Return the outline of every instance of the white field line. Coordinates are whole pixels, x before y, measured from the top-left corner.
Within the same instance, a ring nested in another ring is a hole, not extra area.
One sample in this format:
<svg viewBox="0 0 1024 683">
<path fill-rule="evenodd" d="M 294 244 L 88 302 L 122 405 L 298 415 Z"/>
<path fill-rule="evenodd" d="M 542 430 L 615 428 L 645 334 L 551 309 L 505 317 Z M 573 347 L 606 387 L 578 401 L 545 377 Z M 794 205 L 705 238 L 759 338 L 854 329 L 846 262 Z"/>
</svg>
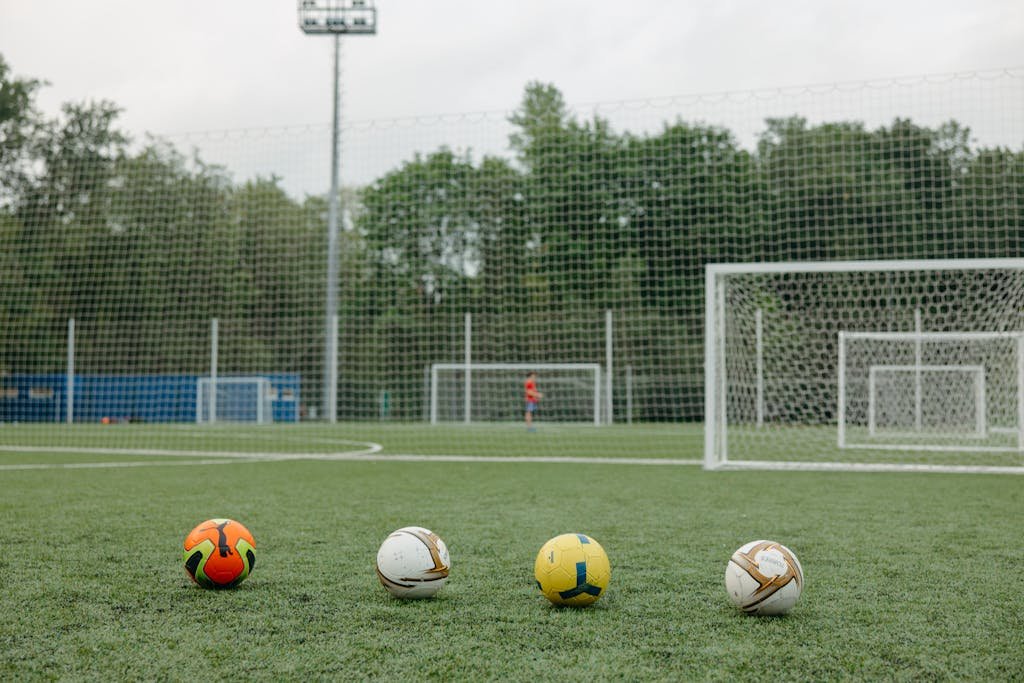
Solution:
<svg viewBox="0 0 1024 683">
<path fill-rule="evenodd" d="M 118 461 L 83 463 L 29 463 L 0 465 L 0 471 L 52 469 L 83 469 L 183 465 L 203 465 L 277 461 L 308 458 L 310 454 L 294 453 L 182 450 L 160 449 L 136 449 L 64 446 L 55 447 L 41 446 L 20 446 L 0 445 L 0 452 L 51 453 L 67 453 L 97 455 L 108 455 L 163 456 L 179 458 L 202 458 L 197 460 L 141 461 Z M 358 451 L 322 454 L 330 459 L 352 455 L 371 455 L 383 449 L 381 444 L 370 442 L 342 441 L 338 441 L 361 447 Z"/>
<path fill-rule="evenodd" d="M 356 462 L 429 462 L 460 463 L 586 464 L 597 465 L 696 466 L 703 464 L 701 459 L 594 457 L 549 456 L 485 456 L 446 454 L 436 455 L 408 454 L 381 454 L 382 445 L 365 442 L 365 451 L 316 454 L 304 453 L 252 453 L 232 452 L 114 449 L 65 447 L 22 447 L 0 446 L 0 451 L 23 452 L 55 452 L 118 455 L 125 454 L 188 457 L 205 459 L 154 461 L 121 461 L 86 463 L 29 463 L 0 465 L 0 471 L 55 469 L 84 469 L 187 465 L 210 465 L 308 460 Z M 800 471 L 982 473 L 1003 474 L 1024 474 L 1024 466 L 952 466 L 917 464 L 741 461 L 731 461 L 720 469 L 727 470 L 777 470 Z"/>
<path fill-rule="evenodd" d="M 317 454 L 303 453 L 256 453 L 166 450 L 160 449 L 118 449 L 63 447 L 24 447 L 0 446 L 0 451 L 80 453 L 104 455 L 120 455 L 124 454 L 207 458 L 201 460 L 133 461 L 86 463 L 35 463 L 0 465 L 0 471 L 51 469 L 77 469 L 185 465 L 230 464 L 244 462 L 277 462 L 291 460 L 345 461 L 350 462 L 423 462 L 570 464 L 671 466 L 698 466 L 703 461 L 695 459 L 546 456 L 486 456 L 464 455 L 381 454 L 382 445 L 366 441 L 362 451 Z"/>
<path fill-rule="evenodd" d="M 0 471 L 38 470 L 47 469 L 85 469 L 169 466 L 210 465 L 235 464 L 245 462 L 265 462 L 261 459 L 248 460 L 238 459 L 223 459 L 221 460 L 180 460 L 158 461 L 119 461 L 88 463 L 33 463 L 0 465 Z"/>
<path fill-rule="evenodd" d="M 399 462 L 452 462 L 485 463 L 582 464 L 613 465 L 644 465 L 648 466 L 659 465 L 700 465 L 703 461 L 699 459 L 645 458 L 551 456 L 492 456 L 458 455 L 386 454 L 369 455 L 352 453 L 335 455 L 304 455 L 304 459 L 380 462 L 394 461 Z"/>
<path fill-rule="evenodd" d="M 144 449 L 66 446 L 30 446 L 0 445 L 1 452 L 64 453 L 115 455 L 140 455 L 163 456 L 265 459 L 288 459 L 294 457 L 307 458 L 310 454 L 301 452 L 291 453 L 228 451 L 213 451 L 170 449 Z M 347 455 L 351 453 L 368 454 L 376 453 L 383 449 L 383 445 L 371 442 L 337 441 L 335 443 L 346 443 L 359 447 L 358 450 L 322 455 Z"/>
<path fill-rule="evenodd" d="M 840 472 L 892 472 L 996 474 L 1024 474 L 1024 466 L 945 465 L 934 465 L 914 463 L 856 463 L 810 462 L 762 461 L 727 461 L 719 470 L 754 470 Z"/>
</svg>

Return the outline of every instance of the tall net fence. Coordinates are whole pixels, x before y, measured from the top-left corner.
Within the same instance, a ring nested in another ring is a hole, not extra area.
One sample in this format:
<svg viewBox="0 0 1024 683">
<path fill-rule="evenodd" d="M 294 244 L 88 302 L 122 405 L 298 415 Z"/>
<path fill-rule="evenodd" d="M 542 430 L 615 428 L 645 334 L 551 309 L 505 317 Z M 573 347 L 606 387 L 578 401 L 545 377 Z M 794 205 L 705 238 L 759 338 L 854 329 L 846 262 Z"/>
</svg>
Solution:
<svg viewBox="0 0 1024 683">
<path fill-rule="evenodd" d="M 1024 252 L 1024 69 L 569 107 L 555 87 L 531 83 L 516 111 L 344 124 L 341 137 L 342 215 L 338 324 L 338 421 L 423 421 L 430 411 L 425 379 L 431 366 L 465 359 L 465 313 L 473 314 L 472 360 L 479 363 L 612 363 L 609 417 L 619 422 L 695 425 L 703 419 L 703 267 L 710 262 L 1012 257 Z M 70 413 L 71 421 L 121 420 L 173 423 L 195 413 L 195 388 L 214 363 L 221 377 L 272 377 L 273 413 L 278 420 L 322 419 L 329 126 L 186 134 L 129 141 L 116 134 L 116 119 L 74 109 L 32 150 L 4 150 L 7 159 L 20 155 L 18 180 L 0 185 L 0 422 L 68 421 L 70 397 L 96 383 L 120 399 Z"/>
</svg>

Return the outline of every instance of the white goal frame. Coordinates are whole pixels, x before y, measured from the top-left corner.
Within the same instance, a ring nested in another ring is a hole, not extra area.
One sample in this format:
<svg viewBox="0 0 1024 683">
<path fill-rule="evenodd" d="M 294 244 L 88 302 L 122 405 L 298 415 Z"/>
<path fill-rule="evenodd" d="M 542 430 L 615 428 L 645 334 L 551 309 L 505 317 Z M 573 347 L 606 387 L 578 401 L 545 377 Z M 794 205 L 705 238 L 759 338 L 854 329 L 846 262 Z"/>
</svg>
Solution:
<svg viewBox="0 0 1024 683">
<path fill-rule="evenodd" d="M 953 465 L 939 465 L 916 463 L 763 461 L 731 460 L 728 455 L 727 400 L 729 389 L 726 367 L 725 292 L 728 277 L 739 275 L 766 275 L 831 273 L 996 270 L 1024 271 L 1024 258 L 993 258 L 989 259 L 942 259 L 778 262 L 766 263 L 710 263 L 705 266 L 705 314 L 704 343 L 705 367 L 704 390 L 704 468 L 710 470 L 726 468 L 784 470 L 972 472 L 1024 474 L 1023 466 Z M 1024 402 L 1018 400 L 1018 428 L 1024 430 Z M 1018 362 L 1018 386 L 1024 386 L 1024 363 Z M 759 364 L 761 349 L 759 345 L 757 349 Z M 1024 443 L 1024 433 L 1018 441 Z M 757 376 L 759 388 L 762 378 Z"/>
<path fill-rule="evenodd" d="M 271 393 L 271 382 L 267 377 L 259 376 L 229 377 L 207 376 L 197 378 L 196 393 L 196 424 L 210 424 L 223 421 L 219 418 L 218 413 L 216 391 L 219 386 L 250 384 L 256 386 L 257 396 L 255 408 L 255 424 L 268 424 L 273 422 L 273 417 Z M 204 396 L 210 398 L 204 407 Z"/>
<path fill-rule="evenodd" d="M 559 370 L 592 372 L 594 385 L 593 398 L 594 424 L 598 427 L 601 423 L 601 365 L 596 363 L 453 363 L 435 363 L 430 366 L 430 424 L 439 424 L 439 372 L 443 370 L 462 371 L 464 375 L 464 411 L 463 421 L 469 424 L 472 420 L 471 407 L 472 385 L 472 374 L 474 370 L 503 370 L 527 372 L 531 370 Z"/>
<path fill-rule="evenodd" d="M 843 448 L 853 448 L 912 451 L 962 451 L 969 448 L 963 445 L 921 444 L 850 443 L 846 436 L 846 358 L 848 341 L 857 339 L 882 341 L 935 342 L 986 341 L 1005 339 L 1015 340 L 1015 347 L 1017 423 L 1015 431 L 1017 444 L 1012 447 L 977 445 L 968 447 L 974 451 L 1003 452 L 1024 451 L 1024 332 L 853 332 L 839 331 L 838 336 L 838 356 L 837 379 L 838 386 L 837 427 L 838 447 Z M 984 438 L 987 433 L 985 399 L 984 367 L 959 365 L 897 366 L 876 365 L 869 368 L 869 432 L 873 435 L 874 372 L 876 368 L 916 370 L 961 370 L 975 372 L 981 379 L 975 382 L 975 397 L 978 402 L 977 407 L 975 438 Z"/>
</svg>

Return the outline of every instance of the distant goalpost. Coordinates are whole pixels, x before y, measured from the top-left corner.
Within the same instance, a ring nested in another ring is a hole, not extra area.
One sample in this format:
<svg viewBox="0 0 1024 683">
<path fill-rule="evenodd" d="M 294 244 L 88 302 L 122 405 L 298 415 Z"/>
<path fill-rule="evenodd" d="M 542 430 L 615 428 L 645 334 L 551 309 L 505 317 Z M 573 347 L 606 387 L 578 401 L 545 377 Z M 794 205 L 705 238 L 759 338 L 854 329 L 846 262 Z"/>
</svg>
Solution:
<svg viewBox="0 0 1024 683">
<path fill-rule="evenodd" d="M 273 390 L 269 379 L 261 376 L 220 376 L 198 377 L 196 387 L 196 424 L 208 424 L 223 422 L 269 424 L 273 422 Z"/>
<path fill-rule="evenodd" d="M 1016 453 L 1024 451 L 1024 332 L 838 332 L 838 374 L 837 435 L 839 448 L 903 451 L 982 451 Z M 887 365 L 875 361 L 891 357 L 908 358 L 913 354 L 914 364 Z M 923 358 L 957 361 L 946 364 L 922 364 Z"/>
<path fill-rule="evenodd" d="M 705 274 L 705 403 L 704 464 L 709 470 L 724 467 L 775 469 L 864 470 L 1024 473 L 1024 259 L 926 259 L 916 260 L 708 264 Z"/>
<path fill-rule="evenodd" d="M 960 434 L 969 438 L 985 439 L 988 429 L 986 413 L 985 365 L 869 365 L 868 394 L 868 435 L 874 438 L 885 432 L 889 422 L 899 422 L 899 413 L 906 413 L 906 395 L 900 389 L 910 382 L 898 378 L 908 376 L 912 378 L 913 390 L 913 419 L 911 423 L 902 425 L 904 430 L 892 432 L 894 436 L 913 436 L 925 431 L 935 432 L 944 429 L 956 429 L 952 424 L 925 424 L 924 387 L 944 383 L 926 378 L 963 377 L 970 385 L 970 389 L 965 395 L 971 398 L 969 410 L 972 426 Z M 857 447 L 840 440 L 840 447 Z M 952 417 L 951 412 L 939 413 L 939 417 Z M 954 393 L 951 398 L 955 401 L 964 396 Z M 839 423 L 844 424 L 844 416 L 841 410 Z M 840 381 L 841 391 L 845 390 L 845 381 Z M 844 396 L 840 401 L 840 406 L 844 405 Z"/>
<path fill-rule="evenodd" d="M 524 403 L 523 385 L 526 373 L 532 370 L 540 373 L 539 388 L 545 397 L 541 405 L 554 422 L 590 422 L 600 426 L 602 417 L 601 366 L 595 363 L 436 363 L 430 366 L 430 423 L 451 422 L 489 422 L 518 420 L 522 418 Z"/>
</svg>

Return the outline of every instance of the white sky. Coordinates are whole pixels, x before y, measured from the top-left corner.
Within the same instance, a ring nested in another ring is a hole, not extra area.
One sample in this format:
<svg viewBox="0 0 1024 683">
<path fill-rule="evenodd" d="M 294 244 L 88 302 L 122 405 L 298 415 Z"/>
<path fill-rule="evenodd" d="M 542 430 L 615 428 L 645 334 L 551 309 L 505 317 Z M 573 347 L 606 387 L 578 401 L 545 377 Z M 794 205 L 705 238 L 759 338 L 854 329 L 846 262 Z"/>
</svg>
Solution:
<svg viewBox="0 0 1024 683">
<path fill-rule="evenodd" d="M 347 38 L 344 49 L 344 114 L 351 122 L 443 113 L 511 110 L 518 104 L 526 81 L 553 82 L 573 104 L 1024 65 L 1024 3 L 1020 0 L 687 0 L 447 0 L 377 0 L 379 35 Z M 50 81 L 38 100 L 52 114 L 63 101 L 105 98 L 125 108 L 122 124 L 131 131 L 166 133 L 320 123 L 330 121 L 330 38 L 304 35 L 297 27 L 296 2 L 289 0 L 0 0 L 0 50 L 16 74 Z"/>
<path fill-rule="evenodd" d="M 527 81 L 552 82 L 585 117 L 592 103 L 1024 66 L 1024 0 L 447 0 L 377 0 L 379 34 L 344 38 L 342 116 L 346 124 L 465 112 L 509 112 L 518 106 Z M 109 98 L 124 109 L 119 125 L 139 140 L 146 131 L 162 135 L 330 123 L 331 38 L 304 35 L 297 26 L 297 2 L 283 0 L 0 0 L 0 51 L 16 75 L 49 81 L 37 100 L 44 112 L 55 116 L 62 102 Z M 506 131 L 490 124 L 477 130 L 458 123 L 459 128 L 426 130 L 402 140 L 403 130 L 348 136 L 342 165 L 348 181 L 366 181 L 410 155 L 443 144 L 488 151 L 501 147 Z M 289 149 L 271 149 L 273 136 L 221 150 L 199 141 L 205 158 L 222 159 L 241 175 L 283 173 L 291 190 L 323 191 L 327 161 L 319 127 L 304 142 L 294 135 Z M 774 115 L 770 103 L 756 113 L 743 101 L 715 109 L 713 101 L 706 110 L 685 105 L 685 117 L 731 125 L 747 143 L 764 115 Z M 952 104 L 976 107 L 978 119 L 997 108 L 996 142 L 1018 146 L 1017 105 L 991 107 L 1003 94 L 977 100 L 968 92 Z M 943 118 L 973 116 L 921 95 L 928 110 Z M 319 157 L 300 161 L 300 144 L 316 144 Z M 779 114 L 805 113 L 802 107 L 781 101 Z M 820 114 L 844 118 L 843 98 L 826 101 L 841 109 Z M 669 110 L 650 114 L 659 121 L 674 117 Z M 612 121 L 625 127 L 641 119 Z"/>
</svg>

